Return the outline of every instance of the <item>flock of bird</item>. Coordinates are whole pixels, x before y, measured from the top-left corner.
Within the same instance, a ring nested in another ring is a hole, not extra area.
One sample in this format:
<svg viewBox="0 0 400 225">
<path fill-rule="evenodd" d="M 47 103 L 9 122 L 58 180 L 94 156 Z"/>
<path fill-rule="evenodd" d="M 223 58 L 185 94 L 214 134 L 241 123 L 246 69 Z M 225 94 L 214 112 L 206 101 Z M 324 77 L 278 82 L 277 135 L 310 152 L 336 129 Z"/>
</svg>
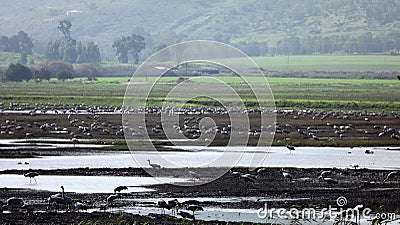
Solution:
<svg viewBox="0 0 400 225">
<path fill-rule="evenodd" d="M 73 143 L 79 143 L 78 138 L 91 138 L 93 134 L 123 136 L 126 130 L 126 124 L 119 125 L 101 121 L 101 116 L 96 114 L 105 112 L 116 113 L 123 113 L 170 114 L 185 115 L 182 125 L 176 124 L 171 128 L 193 138 L 199 137 L 202 132 L 217 133 L 228 137 L 232 129 L 231 124 L 220 125 L 209 128 L 200 127 L 198 123 L 202 119 L 201 115 L 215 114 L 226 115 L 231 112 L 221 108 L 203 108 L 185 107 L 181 108 L 169 107 L 165 108 L 151 107 L 133 109 L 121 107 L 75 105 L 72 109 L 65 105 L 38 105 L 33 109 L 26 104 L 12 103 L 7 108 L 0 102 L 0 113 L 7 110 L 28 110 L 31 116 L 42 113 L 63 114 L 67 115 L 70 127 L 59 126 L 55 121 L 42 123 L 32 121 L 32 123 L 22 124 L 15 120 L 6 119 L 4 124 L 0 124 L 0 134 L 11 134 L 21 132 L 28 128 L 36 128 L 43 132 L 53 132 L 68 133 Z M 322 126 L 297 127 L 293 125 L 276 123 L 267 127 L 250 128 L 248 135 L 257 136 L 263 131 L 269 131 L 278 134 L 287 135 L 294 133 L 318 141 L 325 137 L 319 135 L 329 132 L 336 134 L 335 138 L 344 139 L 349 132 L 360 132 L 366 135 L 374 135 L 378 138 L 383 137 L 389 137 L 395 140 L 400 140 L 400 133 L 399 128 L 388 125 L 380 125 L 372 122 L 384 118 L 400 119 L 400 114 L 393 111 L 388 114 L 384 112 L 376 113 L 361 111 L 333 111 L 329 112 L 309 110 L 276 110 L 272 112 L 267 112 L 257 109 L 238 109 L 234 112 L 259 114 L 266 113 L 274 113 L 284 118 L 297 120 L 310 116 Z M 167 201 L 163 200 L 158 201 L 156 205 L 164 211 L 170 209 L 172 214 L 194 219 L 196 211 L 204 210 L 201 206 L 190 204 L 185 206 L 176 199 Z M 324 170 L 316 178 L 304 177 L 295 177 L 287 168 L 280 171 L 283 180 L 294 182 L 322 182 L 332 186 L 341 182 L 332 170 Z M 61 192 L 48 197 L 47 201 L 49 210 L 57 206 L 64 206 L 68 209 L 83 210 L 90 207 L 81 201 L 75 201 L 63 192 L 65 187 L 61 186 Z M 23 210 L 32 215 L 34 211 L 34 205 L 25 203 L 23 199 L 13 197 L 4 202 L 0 202 L 0 210 L 6 209 L 13 210 Z M 229 170 L 230 175 L 245 183 L 257 183 L 260 174 L 265 172 L 267 168 L 261 168 L 253 172 L 245 173 Z M 114 189 L 114 193 L 109 195 L 106 199 L 104 208 L 112 207 L 114 202 L 122 196 L 120 192 L 129 188 L 125 186 L 119 186 Z M 160 134 L 164 128 L 159 120 L 149 129 L 155 134 Z M 36 178 L 39 174 L 33 171 L 22 174 L 29 179 L 29 183 L 37 182 Z M 400 171 L 392 171 L 382 180 L 383 184 L 400 175 Z M 351 119 L 361 120 L 370 128 L 359 130 L 356 124 L 350 123 Z M 85 120 L 76 118 L 74 114 L 82 111 L 88 113 Z M 188 174 L 194 179 L 200 180 L 201 176 L 196 172 L 187 170 Z M 158 170 L 163 169 L 161 165 L 148 161 L 148 165 L 152 168 Z M 128 130 L 133 136 L 138 134 L 139 128 Z M 286 144 L 287 149 L 291 152 L 295 150 L 294 145 Z M 24 137 L 28 138 L 33 136 L 32 132 L 26 132 Z M 374 152 L 366 149 L 365 154 L 372 154 Z M 352 168 L 357 169 L 360 165 L 352 164 Z M 183 208 L 189 211 L 179 210 Z"/>
<path fill-rule="evenodd" d="M 26 138 L 33 138 L 35 133 L 39 133 L 41 137 L 51 134 L 64 135 L 69 134 L 71 141 L 75 144 L 79 143 L 78 139 L 85 138 L 92 138 L 96 135 L 106 136 L 110 139 L 113 135 L 117 138 L 123 138 L 124 132 L 121 126 L 101 120 L 99 115 L 85 115 L 85 119 L 79 119 L 72 114 L 68 114 L 67 117 L 69 125 L 67 126 L 58 124 L 59 118 L 55 118 L 54 121 L 37 121 L 34 116 L 31 121 L 24 124 L 14 119 L 5 119 L 4 124 L 0 124 L 0 134 L 5 134 L 17 137 L 23 136 Z"/>
<path fill-rule="evenodd" d="M 299 177 L 297 178 L 287 169 L 282 168 L 280 171 L 283 181 L 294 182 L 323 182 L 329 185 L 334 185 L 342 182 L 335 177 L 335 173 L 339 171 L 340 175 L 349 175 L 349 169 L 322 170 L 317 178 L 307 177 Z M 176 199 L 166 201 L 162 199 L 157 202 L 155 206 L 162 209 L 162 213 L 165 214 L 165 210 L 170 210 L 172 215 L 179 215 L 184 218 L 195 219 L 195 212 L 204 210 L 201 206 L 195 204 L 191 201 L 181 203 Z M 95 206 L 90 206 L 79 200 L 74 200 L 66 194 L 63 186 L 61 186 L 61 192 L 51 195 L 47 199 L 47 210 L 53 210 L 62 207 L 68 211 L 71 210 L 86 210 Z M 33 204 L 27 204 L 22 198 L 11 197 L 5 202 L 0 201 L 0 213 L 5 209 L 7 209 L 11 211 L 24 210 L 29 214 L 33 215 L 35 209 Z M 240 181 L 247 183 L 257 183 L 260 175 L 267 172 L 269 168 L 262 167 L 251 172 L 245 173 L 230 170 L 229 174 Z M 119 186 L 114 189 L 114 192 L 107 197 L 104 205 L 100 205 L 99 208 L 104 210 L 113 207 L 116 199 L 122 198 L 121 191 L 128 190 L 128 186 Z M 400 176 L 400 171 L 393 171 L 388 173 L 381 183 L 387 182 L 396 177 Z M 31 183 L 32 179 L 37 183 L 35 177 L 39 175 L 37 172 L 30 170 L 22 175 L 29 178 Z M 158 170 L 164 169 L 161 165 L 153 163 L 148 159 L 149 166 Z M 200 175 L 190 170 L 186 169 L 193 176 L 191 177 L 200 179 Z M 352 164 L 351 166 L 355 171 L 359 167 L 357 164 Z M 185 209 L 189 211 L 181 210 Z"/>
<path fill-rule="evenodd" d="M 331 170 L 324 170 L 320 173 L 318 177 L 314 178 L 310 177 L 295 177 L 288 169 L 282 168 L 280 172 L 283 180 L 291 182 L 321 182 L 326 183 L 329 185 L 339 184 L 340 180 L 334 178 L 336 173 L 343 176 L 349 174 L 349 168 L 341 169 L 335 169 L 339 171 L 339 172 L 335 172 Z M 263 167 L 258 169 L 251 173 L 243 173 L 236 171 L 229 170 L 230 175 L 246 183 L 256 183 L 260 175 L 266 172 L 267 168 Z M 387 182 L 396 177 L 400 177 L 400 170 L 390 171 L 382 181 L 382 183 Z M 356 170 L 360 166 L 354 163 L 349 166 Z"/>
<path fill-rule="evenodd" d="M 126 133 L 134 137 L 143 137 L 145 128 L 150 135 L 163 135 L 164 129 L 174 129 L 177 133 L 181 133 L 190 138 L 199 138 L 203 133 L 212 135 L 217 134 L 228 138 L 233 130 L 250 136 L 258 136 L 263 132 L 276 133 L 278 138 L 280 134 L 294 139 L 293 135 L 318 141 L 326 139 L 330 140 L 351 138 L 355 136 L 373 138 L 384 138 L 389 137 L 395 140 L 400 140 L 400 128 L 392 126 L 399 123 L 383 124 L 379 120 L 386 119 L 400 119 L 400 114 L 394 111 L 387 113 L 383 112 L 379 113 L 360 111 L 328 111 L 306 110 L 285 110 L 265 111 L 258 109 L 230 109 L 230 111 L 220 108 L 178 107 L 146 107 L 133 109 L 129 107 L 101 107 L 77 105 L 69 109 L 64 105 L 57 105 L 53 107 L 41 105 L 32 110 L 31 115 L 49 110 L 55 111 L 66 115 L 70 125 L 60 125 L 55 121 L 39 122 L 34 119 L 29 123 L 23 124 L 15 120 L 6 119 L 4 124 L 0 124 L 0 134 L 7 134 L 11 135 L 24 133 L 26 138 L 32 138 L 34 133 L 33 129 L 37 129 L 41 135 L 46 133 L 69 134 L 71 139 L 76 140 L 80 138 L 92 138 L 99 135 L 106 136 L 110 138 L 123 138 Z M 315 121 L 307 126 L 301 123 L 290 124 L 282 122 L 264 126 L 253 125 L 245 131 L 237 128 L 233 129 L 231 124 L 218 124 L 210 127 L 198 125 L 204 116 L 213 115 L 227 116 L 233 112 L 237 113 L 262 114 L 274 114 L 283 120 L 310 120 L 310 118 Z M 108 112 L 116 114 L 127 113 L 142 113 L 158 115 L 165 114 L 183 115 L 182 124 L 174 124 L 170 127 L 165 127 L 160 119 L 146 120 L 146 126 L 131 127 L 126 120 L 121 124 L 107 122 L 101 119 L 101 113 Z M 26 109 L 20 104 L 1 109 Z M 77 116 L 83 109 L 86 114 L 86 119 Z"/>
<path fill-rule="evenodd" d="M 79 212 L 81 210 L 86 210 L 90 208 L 94 208 L 94 206 L 90 206 L 86 204 L 79 200 L 75 200 L 65 194 L 65 190 L 63 186 L 61 186 L 61 192 L 54 194 L 49 196 L 47 200 L 47 211 L 62 209 L 69 211 L 74 210 Z M 161 209 L 163 214 L 165 214 L 165 210 L 170 210 L 172 215 L 179 215 L 183 218 L 195 219 L 195 212 L 204 210 L 201 206 L 194 204 L 187 204 L 192 202 L 190 201 L 181 203 L 176 199 L 167 201 L 160 199 L 154 206 Z M 25 211 L 29 215 L 34 215 L 35 205 L 26 203 L 22 198 L 11 197 L 6 200 L 6 202 L 0 201 L 0 214 L 6 209 L 10 211 Z M 99 208 L 101 210 L 105 210 L 114 206 L 114 201 L 122 197 L 121 191 L 128 190 L 128 186 L 118 186 L 114 189 L 114 193 L 109 195 L 106 199 L 106 204 L 100 205 Z M 189 211 L 181 210 L 185 209 Z M 191 211 L 192 213 L 187 212 Z"/>
<path fill-rule="evenodd" d="M 35 104 L 35 107 L 33 107 L 28 103 L 22 103 L 10 102 L 8 106 L 1 102 L 0 103 L 0 112 L 7 111 L 28 111 L 30 115 L 39 114 L 53 113 L 58 114 L 68 114 L 81 112 L 94 113 L 105 113 L 120 112 L 122 107 L 122 106 L 117 107 L 107 106 L 86 105 L 82 104 L 73 104 L 71 107 L 66 104 L 59 104 L 43 103 L 45 104 L 39 103 Z"/>
<path fill-rule="evenodd" d="M 163 210 L 163 214 L 165 214 L 165 210 L 171 210 L 171 214 L 174 215 L 179 215 L 184 218 L 188 218 L 195 219 L 195 212 L 204 210 L 203 207 L 199 206 L 200 205 L 190 204 L 186 205 L 186 207 L 183 207 L 185 203 L 181 203 L 176 199 L 166 201 L 162 199 L 157 202 L 157 207 L 162 209 Z M 180 209 L 184 208 L 187 210 L 192 211 L 192 214 L 189 213 Z"/>
</svg>

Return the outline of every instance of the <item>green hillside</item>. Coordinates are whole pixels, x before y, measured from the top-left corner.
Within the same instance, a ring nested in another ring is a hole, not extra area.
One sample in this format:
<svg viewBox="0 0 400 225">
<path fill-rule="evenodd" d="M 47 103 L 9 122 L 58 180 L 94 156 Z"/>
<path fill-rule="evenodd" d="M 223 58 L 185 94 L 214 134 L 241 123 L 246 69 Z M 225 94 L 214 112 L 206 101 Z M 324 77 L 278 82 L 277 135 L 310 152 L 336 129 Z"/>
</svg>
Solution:
<svg viewBox="0 0 400 225">
<path fill-rule="evenodd" d="M 113 59 L 112 42 L 123 35 L 134 33 L 140 34 L 146 37 L 147 50 L 144 54 L 149 54 L 154 44 L 162 43 L 169 44 L 178 41 L 196 39 L 209 39 L 232 43 L 252 55 L 291 54 L 368 53 L 374 52 L 395 51 L 399 49 L 400 31 L 400 0 L 356 0 L 352 1 L 338 0 L 299 0 L 295 1 L 277 0 L 221 1 L 201 0 L 187 1 L 179 0 L 175 1 L 103 0 L 89 0 L 85 1 L 69 0 L 65 1 L 43 0 L 27 0 L 23 1 L 2 1 L 0 19 L 0 35 L 12 35 L 23 29 L 35 40 L 35 50 L 40 53 L 44 51 L 47 41 L 62 37 L 57 28 L 58 21 L 65 18 L 72 21 L 72 37 L 84 41 L 94 41 L 100 45 L 103 59 Z"/>
</svg>

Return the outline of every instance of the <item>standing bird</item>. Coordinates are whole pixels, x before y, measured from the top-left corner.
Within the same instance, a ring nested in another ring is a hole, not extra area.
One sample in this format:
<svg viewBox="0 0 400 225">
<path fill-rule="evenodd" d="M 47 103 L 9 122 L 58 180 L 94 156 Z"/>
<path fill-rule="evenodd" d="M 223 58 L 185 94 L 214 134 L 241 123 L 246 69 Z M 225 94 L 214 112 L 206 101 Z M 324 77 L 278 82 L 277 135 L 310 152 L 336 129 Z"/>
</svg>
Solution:
<svg viewBox="0 0 400 225">
<path fill-rule="evenodd" d="M 384 182 L 388 181 L 390 179 L 400 175 L 400 173 L 397 171 L 393 171 L 389 173 L 383 181 Z"/>
<path fill-rule="evenodd" d="M 201 178 L 200 174 L 197 173 L 193 171 L 189 170 L 188 171 L 188 172 L 194 181 L 196 179 L 201 180 Z"/>
<path fill-rule="evenodd" d="M 196 205 L 190 205 L 186 207 L 186 209 L 192 211 L 193 218 L 195 218 L 195 212 L 197 211 L 201 211 L 205 210 L 200 206 Z"/>
<path fill-rule="evenodd" d="M 114 189 L 114 193 L 119 192 L 121 192 L 123 190 L 127 190 L 128 189 L 127 186 L 119 186 L 115 188 Z"/>
<path fill-rule="evenodd" d="M 107 207 L 112 204 L 113 201 L 119 198 L 120 198 L 120 194 L 118 193 L 114 194 L 112 194 L 107 197 L 106 201 L 107 203 Z"/>
<path fill-rule="evenodd" d="M 57 204 L 66 205 L 68 208 L 69 211 L 71 205 L 72 205 L 73 200 L 69 196 L 65 195 L 65 191 L 63 186 L 61 186 L 62 191 L 63 192 L 52 195 L 48 198 L 48 206 L 49 208 L 51 204 Z"/>
<path fill-rule="evenodd" d="M 154 169 L 161 169 L 161 166 L 158 164 L 151 163 L 151 162 L 149 159 L 147 160 L 149 165 Z"/>
<path fill-rule="evenodd" d="M 293 178 L 291 174 L 283 168 L 281 170 L 282 174 L 286 180 L 287 179 L 292 180 L 292 178 Z"/>
<path fill-rule="evenodd" d="M 241 177 L 242 174 L 240 172 L 229 170 L 229 173 L 234 177 Z"/>
<path fill-rule="evenodd" d="M 32 204 L 28 204 L 24 203 L 21 208 L 25 210 L 28 215 L 33 215 L 34 213 L 34 206 Z"/>
<path fill-rule="evenodd" d="M 88 205 L 85 204 L 79 201 L 75 202 L 74 207 L 76 211 L 77 209 L 78 213 L 80 210 L 87 210 L 89 208 Z"/>
<path fill-rule="evenodd" d="M 14 210 L 18 210 L 24 205 L 24 201 L 20 198 L 10 197 L 12 198 L 7 199 L 7 203 L 6 205 L 8 210 L 12 211 Z"/>
<path fill-rule="evenodd" d="M 286 145 L 287 149 L 289 149 L 290 153 L 292 153 L 290 152 L 295 150 L 295 147 L 292 145 Z"/>
<path fill-rule="evenodd" d="M 37 183 L 36 179 L 34 178 L 39 175 L 37 172 L 28 172 L 24 174 L 25 177 L 29 177 L 30 178 L 30 182 L 31 184 L 31 180 L 34 179 L 35 183 Z"/>
<path fill-rule="evenodd" d="M 352 167 L 356 170 L 359 166 L 357 163 L 352 163 L 351 166 Z"/>
<path fill-rule="evenodd" d="M 172 214 L 176 214 L 178 209 L 178 207 L 179 209 L 181 205 L 177 199 L 173 199 L 175 200 L 169 200 L 167 203 L 172 210 Z"/>
<path fill-rule="evenodd" d="M 194 220 L 195 218 L 193 217 L 195 216 L 187 212 L 183 211 L 179 211 L 178 214 L 183 218 L 189 218 Z"/>
<path fill-rule="evenodd" d="M 157 207 L 162 209 L 163 214 L 165 214 L 165 209 L 170 210 L 171 208 L 171 207 L 168 203 L 161 199 L 161 201 L 160 199 L 157 203 Z"/>
<path fill-rule="evenodd" d="M 338 184 L 338 180 L 332 178 L 326 177 L 324 177 L 320 176 L 319 179 L 321 181 L 323 181 L 329 184 Z"/>
<path fill-rule="evenodd" d="M 246 182 L 255 183 L 257 178 L 256 176 L 249 174 L 243 174 L 245 175 L 240 175 L 240 179 L 244 180 Z"/>
<path fill-rule="evenodd" d="M 322 171 L 320 175 L 320 177 L 325 178 L 330 177 L 328 176 L 332 176 L 332 171 L 328 170 L 324 171 Z"/>
</svg>

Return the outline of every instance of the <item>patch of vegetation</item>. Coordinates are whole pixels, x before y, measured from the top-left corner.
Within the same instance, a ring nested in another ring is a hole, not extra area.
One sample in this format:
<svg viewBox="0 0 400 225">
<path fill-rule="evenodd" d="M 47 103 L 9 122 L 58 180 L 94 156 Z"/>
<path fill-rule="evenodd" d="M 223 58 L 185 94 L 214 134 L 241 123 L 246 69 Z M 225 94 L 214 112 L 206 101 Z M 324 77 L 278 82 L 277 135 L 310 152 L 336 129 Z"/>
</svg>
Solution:
<svg viewBox="0 0 400 225">
<path fill-rule="evenodd" d="M 392 110 L 400 110 L 400 82 L 396 80 L 360 79 L 328 79 L 306 78 L 268 78 L 274 97 L 277 108 L 291 108 L 302 109 L 306 108 L 319 109 L 351 109 L 379 111 L 383 109 Z M 71 105 L 76 104 L 117 106 L 122 105 L 126 87 L 127 77 L 122 78 L 99 78 L 94 82 L 88 82 L 84 79 L 77 78 L 64 82 L 52 79 L 38 83 L 32 81 L 19 83 L 15 82 L 0 83 L 0 102 L 7 106 L 10 102 L 28 103 L 32 106 L 38 103 L 64 104 Z M 147 104 L 161 106 L 167 93 L 174 86 L 170 83 L 175 82 L 178 77 L 166 77 L 159 80 L 148 99 Z M 252 106 L 256 101 L 247 86 L 238 77 L 226 76 L 220 76 L 217 78 L 229 84 L 237 91 L 248 106 Z M 211 100 L 207 98 L 198 98 L 186 103 L 195 106 L 207 106 Z M 140 92 L 144 86 L 154 78 L 139 78 L 134 80 L 142 82 L 134 86 L 136 91 Z M 228 94 L 221 93 L 221 100 L 228 102 L 234 102 L 234 98 Z M 185 99 L 185 95 L 179 98 L 174 99 L 178 105 Z M 258 77 L 252 77 L 253 82 L 257 82 Z M 205 78 L 203 82 L 210 82 Z"/>
</svg>

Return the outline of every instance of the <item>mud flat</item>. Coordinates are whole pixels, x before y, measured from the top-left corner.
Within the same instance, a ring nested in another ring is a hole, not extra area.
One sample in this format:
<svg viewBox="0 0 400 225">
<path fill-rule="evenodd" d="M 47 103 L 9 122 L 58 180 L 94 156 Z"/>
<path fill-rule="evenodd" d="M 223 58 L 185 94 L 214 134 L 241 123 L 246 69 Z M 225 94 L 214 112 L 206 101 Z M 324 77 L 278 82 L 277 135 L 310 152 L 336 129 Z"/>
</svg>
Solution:
<svg viewBox="0 0 400 225">
<path fill-rule="evenodd" d="M 257 145 L 260 131 L 275 132 L 274 139 L 272 145 L 282 146 L 288 144 L 299 146 L 333 146 L 350 147 L 365 146 L 370 147 L 379 146 L 398 147 L 400 143 L 400 117 L 395 112 L 391 113 L 342 112 L 306 111 L 276 111 L 277 124 L 272 124 L 268 127 L 260 127 L 260 114 L 256 112 L 249 113 L 250 125 L 250 130 L 243 130 L 251 134 L 247 145 Z M 0 139 L 19 139 L 26 144 L 30 144 L 31 148 L 26 147 L 21 150 L 35 150 L 42 145 L 51 145 L 60 144 L 56 139 L 63 139 L 69 141 L 63 145 L 71 145 L 58 148 L 66 150 L 73 148 L 77 149 L 90 150 L 84 145 L 98 145 L 99 149 L 114 150 L 127 150 L 122 127 L 121 114 L 42 114 L 34 115 L 13 113 L 9 114 L 0 113 Z M 181 115 L 179 121 L 181 129 L 188 138 L 196 138 L 200 135 L 191 133 L 183 128 L 184 124 L 191 128 L 199 125 L 199 121 L 205 117 L 211 117 L 220 131 L 227 127 L 230 123 L 228 114 L 211 113 L 203 115 Z M 166 139 L 163 129 L 173 129 L 164 127 L 159 128 L 160 114 L 146 114 L 146 129 L 152 139 Z M 211 145 L 218 146 L 223 146 L 228 143 L 230 134 L 216 131 L 216 135 Z M 0 157 L 12 157 L 6 148 L 12 149 L 12 145 L 0 144 L 1 152 Z M 136 133 L 145 132 L 134 128 Z M 72 139 L 79 141 L 79 144 L 73 143 Z"/>
<path fill-rule="evenodd" d="M 89 207 L 88 211 L 81 211 L 65 212 L 66 208 L 59 208 L 48 210 L 47 198 L 54 193 L 44 190 L 0 188 L 0 200 L 4 202 L 11 197 L 21 197 L 25 202 L 35 205 L 34 215 L 29 215 L 22 212 L 6 212 L 0 215 L 0 224 L 46 224 L 53 220 L 56 224 L 67 224 L 84 222 L 117 223 L 122 220 L 126 223 L 174 224 L 183 222 L 180 216 L 176 218 L 168 215 L 159 215 L 160 213 L 145 215 L 134 215 L 130 213 L 120 212 L 130 207 L 142 207 L 150 209 L 157 208 L 156 203 L 159 199 L 169 200 L 176 198 L 183 204 L 182 208 L 190 204 L 196 204 L 201 206 L 206 210 L 211 208 L 230 209 L 248 209 L 255 210 L 264 207 L 266 203 L 271 207 L 288 209 L 293 207 L 300 208 L 314 208 L 319 209 L 330 206 L 337 207 L 337 199 L 344 196 L 347 200 L 346 209 L 362 205 L 371 209 L 375 213 L 398 213 L 400 208 L 398 197 L 400 193 L 400 177 L 393 177 L 384 181 L 391 170 L 350 169 L 313 169 L 285 168 L 285 171 L 291 174 L 292 178 L 288 179 L 283 176 L 280 168 L 253 169 L 245 168 L 233 168 L 232 171 L 244 174 L 252 174 L 257 177 L 254 182 L 248 182 L 229 173 L 209 183 L 196 185 L 211 177 L 202 177 L 200 181 L 196 180 L 186 181 L 185 185 L 191 184 L 196 186 L 180 186 L 169 184 L 164 184 L 144 186 L 156 190 L 151 192 L 134 192 L 122 191 L 120 199 L 116 200 L 112 208 L 100 209 L 105 204 L 105 200 L 113 191 L 106 193 L 76 193 L 68 192 L 66 187 L 67 195 L 76 201 L 83 202 Z M 76 174 L 126 176 L 149 176 L 146 172 L 139 168 L 113 169 L 98 169 L 94 170 L 82 168 L 78 169 L 47 171 L 48 174 L 67 175 Z M 330 184 L 317 178 L 322 174 L 322 171 L 331 171 L 330 178 L 337 180 L 337 184 Z M 182 175 L 182 171 L 178 169 L 162 169 L 164 173 L 172 177 Z M 209 172 L 210 176 L 215 172 L 216 168 L 191 168 L 197 172 Z M 200 221 L 188 220 L 190 224 L 196 224 Z M 209 221 L 204 224 L 214 224 L 218 223 Z M 2 173 L 14 173 L 17 171 L 8 171 Z M 226 224 L 220 220 L 219 224 Z M 212 217 L 207 220 L 214 220 Z"/>
</svg>

